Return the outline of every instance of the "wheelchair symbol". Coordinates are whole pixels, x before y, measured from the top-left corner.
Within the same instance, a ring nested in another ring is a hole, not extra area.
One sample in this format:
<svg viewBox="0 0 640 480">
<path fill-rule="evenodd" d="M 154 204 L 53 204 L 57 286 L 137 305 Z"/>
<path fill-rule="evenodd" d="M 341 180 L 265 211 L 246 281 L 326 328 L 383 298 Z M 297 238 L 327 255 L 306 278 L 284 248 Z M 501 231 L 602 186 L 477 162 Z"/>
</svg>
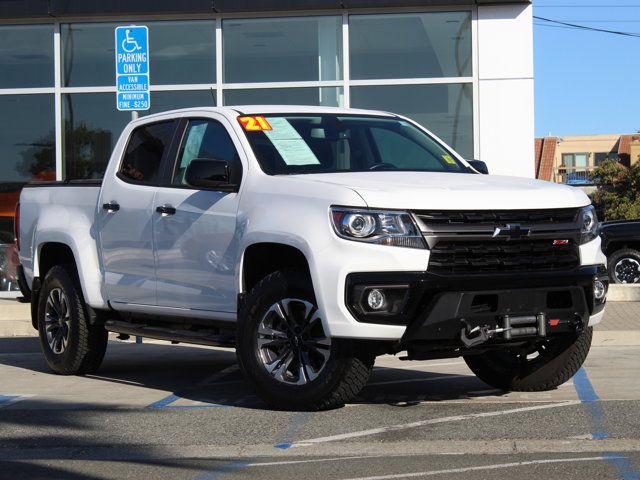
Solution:
<svg viewBox="0 0 640 480">
<path fill-rule="evenodd" d="M 122 42 L 122 49 L 127 53 L 131 53 L 137 50 L 141 50 L 143 47 L 139 46 L 136 40 L 130 36 L 130 31 L 128 28 L 125 32 L 125 38 Z"/>
</svg>

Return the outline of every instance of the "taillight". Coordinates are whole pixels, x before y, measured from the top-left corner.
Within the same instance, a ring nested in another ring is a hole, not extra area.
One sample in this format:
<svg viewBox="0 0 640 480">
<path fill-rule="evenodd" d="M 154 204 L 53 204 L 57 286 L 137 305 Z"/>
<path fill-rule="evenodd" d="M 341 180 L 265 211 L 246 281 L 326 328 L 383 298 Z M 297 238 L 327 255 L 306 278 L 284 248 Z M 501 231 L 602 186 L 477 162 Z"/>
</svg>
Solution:
<svg viewBox="0 0 640 480">
<path fill-rule="evenodd" d="M 19 201 L 16 205 L 14 217 L 14 236 L 15 242 L 17 246 L 18 252 L 20 249 L 20 239 L 19 235 L 20 231 L 20 205 Z"/>
</svg>

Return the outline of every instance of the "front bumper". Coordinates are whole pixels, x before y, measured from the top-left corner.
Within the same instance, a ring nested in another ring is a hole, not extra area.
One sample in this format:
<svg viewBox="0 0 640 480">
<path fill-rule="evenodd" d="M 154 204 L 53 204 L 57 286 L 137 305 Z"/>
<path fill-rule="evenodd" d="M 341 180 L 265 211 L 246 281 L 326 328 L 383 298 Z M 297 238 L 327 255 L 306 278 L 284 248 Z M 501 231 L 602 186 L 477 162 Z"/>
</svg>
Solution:
<svg viewBox="0 0 640 480">
<path fill-rule="evenodd" d="M 469 330 L 484 326 L 504 327 L 506 317 L 543 315 L 550 335 L 588 326 L 590 318 L 602 312 L 607 298 L 597 301 L 594 297 L 594 281 L 598 280 L 608 286 L 608 278 L 604 265 L 580 266 L 572 271 L 554 272 L 529 272 L 483 275 L 440 275 L 426 272 L 368 273 L 355 273 L 348 275 L 345 290 L 345 302 L 349 311 L 358 322 L 373 324 L 407 326 L 400 343 L 405 344 L 417 341 L 456 345 L 460 343 L 461 329 L 466 326 Z M 386 311 L 375 312 L 367 305 L 367 295 L 373 288 L 389 294 L 389 305 Z"/>
</svg>

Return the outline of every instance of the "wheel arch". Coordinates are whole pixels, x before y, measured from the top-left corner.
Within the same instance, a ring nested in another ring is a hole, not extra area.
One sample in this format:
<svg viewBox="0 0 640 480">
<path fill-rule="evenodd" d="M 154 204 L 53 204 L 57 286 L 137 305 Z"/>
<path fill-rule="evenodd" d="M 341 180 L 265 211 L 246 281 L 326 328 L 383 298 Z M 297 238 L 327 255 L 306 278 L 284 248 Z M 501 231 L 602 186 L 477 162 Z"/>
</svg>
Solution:
<svg viewBox="0 0 640 480">
<path fill-rule="evenodd" d="M 261 279 L 276 271 L 286 269 L 294 269 L 308 274 L 311 280 L 310 264 L 305 254 L 298 248 L 288 244 L 276 242 L 259 242 L 248 245 L 243 252 L 241 263 L 239 284 L 241 294 L 245 294 L 251 290 Z"/>
</svg>

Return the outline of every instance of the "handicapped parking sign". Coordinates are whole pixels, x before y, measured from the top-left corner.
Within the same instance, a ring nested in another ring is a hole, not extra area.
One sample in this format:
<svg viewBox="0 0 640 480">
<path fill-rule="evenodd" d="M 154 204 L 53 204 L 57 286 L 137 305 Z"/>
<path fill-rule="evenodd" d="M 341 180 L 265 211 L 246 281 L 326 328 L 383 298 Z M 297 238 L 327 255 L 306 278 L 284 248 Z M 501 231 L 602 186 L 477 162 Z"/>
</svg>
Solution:
<svg viewBox="0 0 640 480">
<path fill-rule="evenodd" d="M 130 25 L 126 26 L 116 27 L 115 34 L 117 105 L 118 110 L 126 111 L 145 110 L 150 109 L 149 78 L 149 58 L 148 27 Z"/>
</svg>

